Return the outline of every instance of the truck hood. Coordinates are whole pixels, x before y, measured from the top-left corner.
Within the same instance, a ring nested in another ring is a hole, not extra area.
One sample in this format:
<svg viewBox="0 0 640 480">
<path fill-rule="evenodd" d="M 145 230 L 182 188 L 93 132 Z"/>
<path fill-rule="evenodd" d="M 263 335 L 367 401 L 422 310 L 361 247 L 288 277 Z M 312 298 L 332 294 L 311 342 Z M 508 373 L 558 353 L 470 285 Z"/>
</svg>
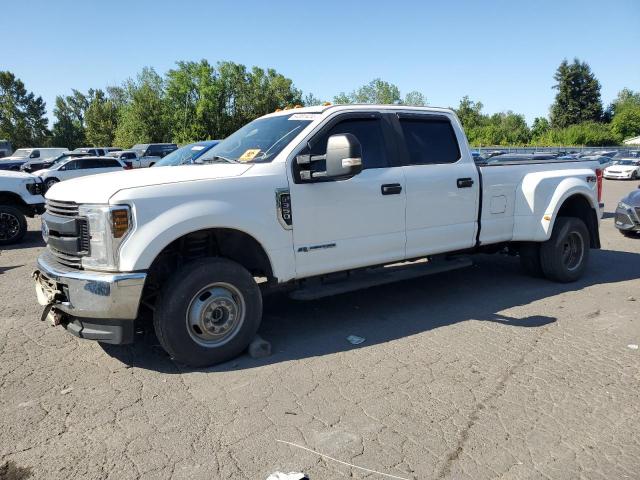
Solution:
<svg viewBox="0 0 640 480">
<path fill-rule="evenodd" d="M 57 183 L 47 191 L 46 198 L 59 201 L 67 201 L 79 203 L 104 204 L 108 203 L 110 198 L 119 191 L 127 189 L 174 183 L 206 180 L 239 176 L 246 172 L 252 166 L 243 164 L 213 164 L 211 165 L 191 165 L 145 168 L 92 175 Z"/>
<path fill-rule="evenodd" d="M 35 176 L 29 173 L 7 170 L 0 170 L 0 177 L 4 178 L 8 178 L 8 177 L 12 178 L 25 179 L 32 178 L 36 178 Z"/>
</svg>

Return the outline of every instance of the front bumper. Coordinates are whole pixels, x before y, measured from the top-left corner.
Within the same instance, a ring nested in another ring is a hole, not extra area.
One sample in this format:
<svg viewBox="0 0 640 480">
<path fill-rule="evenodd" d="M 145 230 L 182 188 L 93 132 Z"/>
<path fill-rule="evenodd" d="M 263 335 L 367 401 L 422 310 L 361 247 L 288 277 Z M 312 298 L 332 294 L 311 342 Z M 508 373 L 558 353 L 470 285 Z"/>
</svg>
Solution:
<svg viewBox="0 0 640 480">
<path fill-rule="evenodd" d="M 627 231 L 640 231 L 640 215 L 639 208 L 631 208 L 627 209 L 625 208 L 617 207 L 615 212 L 614 223 L 615 227 L 620 230 Z"/>
<path fill-rule="evenodd" d="M 133 341 L 134 324 L 137 314 L 146 276 L 145 272 L 125 273 L 108 273 L 78 270 L 66 267 L 57 262 L 49 252 L 44 252 L 37 260 L 38 269 L 34 275 L 36 279 L 36 291 L 39 303 L 44 306 L 51 305 L 52 310 L 62 314 L 61 324 L 72 334 L 84 338 L 119 344 Z"/>
<path fill-rule="evenodd" d="M 632 173 L 624 173 L 620 172 L 622 173 L 603 173 L 603 177 L 607 179 L 625 179 L 627 180 L 632 178 Z"/>
</svg>

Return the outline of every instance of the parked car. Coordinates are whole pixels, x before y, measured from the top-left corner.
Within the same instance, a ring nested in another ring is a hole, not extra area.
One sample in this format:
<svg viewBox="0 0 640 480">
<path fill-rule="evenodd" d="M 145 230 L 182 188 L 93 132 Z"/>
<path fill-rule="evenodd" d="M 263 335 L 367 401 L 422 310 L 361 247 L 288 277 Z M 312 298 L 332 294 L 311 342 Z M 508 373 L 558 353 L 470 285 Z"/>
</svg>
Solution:
<svg viewBox="0 0 640 480">
<path fill-rule="evenodd" d="M 137 144 L 132 147 L 131 150 L 134 150 L 137 154 L 139 158 L 150 157 L 156 157 L 163 158 L 170 153 L 174 151 L 178 148 L 176 144 L 172 143 L 154 143 L 152 144 Z M 148 166 L 153 166 L 157 160 L 149 162 L 151 163 Z"/>
<path fill-rule="evenodd" d="M 38 159 L 30 160 L 21 165 L 20 170 L 21 171 L 29 173 L 33 173 L 35 171 L 49 168 L 53 165 L 57 163 L 63 162 L 71 158 L 78 158 L 88 156 L 91 154 L 87 153 L 82 153 L 64 152 L 64 153 L 54 158 Z"/>
<path fill-rule="evenodd" d="M 31 217 L 44 211 L 43 187 L 42 180 L 30 174 L 3 170 L 0 174 L 0 246 L 19 242 L 24 236 L 27 230 L 27 225 L 25 217 Z"/>
<path fill-rule="evenodd" d="M 11 152 L 13 152 L 12 143 L 7 140 L 0 140 L 0 158 L 6 157 L 10 155 Z"/>
<path fill-rule="evenodd" d="M 108 152 L 105 148 L 99 147 L 78 147 L 71 152 L 74 153 L 84 153 L 95 156 L 105 156 Z"/>
<path fill-rule="evenodd" d="M 591 248 L 599 248 L 601 177 L 598 162 L 546 162 L 481 165 L 474 163 L 460 123 L 452 110 L 394 105 L 336 105 L 280 111 L 260 117 L 235 132 L 199 158 L 201 164 L 133 171 L 76 179 L 55 185 L 47 194 L 48 248 L 40 255 L 34 275 L 38 302 L 48 309 L 48 320 L 83 338 L 118 344 L 133 342 L 136 323 L 151 317 L 160 344 L 177 361 L 198 367 L 229 360 L 247 348 L 261 322 L 263 293 L 284 289 L 294 298 L 307 300 L 472 265 L 468 254 L 499 252 L 507 248 L 519 255 L 525 272 L 560 282 L 576 281 L 585 273 Z M 427 262 L 397 263 L 422 258 Z"/>
<path fill-rule="evenodd" d="M 136 152 L 132 150 L 122 150 L 118 151 L 113 151 L 107 154 L 108 157 L 112 157 L 121 160 L 127 167 L 132 168 L 139 168 L 139 160 Z"/>
<path fill-rule="evenodd" d="M 640 233 L 640 185 L 638 189 L 631 192 L 620 201 L 616 209 L 614 223 L 615 227 L 625 236 L 638 236 Z"/>
<path fill-rule="evenodd" d="M 640 178 L 640 160 L 631 158 L 618 160 L 614 164 L 607 167 L 604 170 L 603 176 L 608 179 L 627 179 L 636 180 Z"/>
<path fill-rule="evenodd" d="M 590 155 L 581 157 L 580 160 L 587 161 L 597 161 L 602 169 L 605 169 L 610 166 L 614 163 L 613 157 L 604 155 L 597 155 L 593 154 L 595 155 Z"/>
<path fill-rule="evenodd" d="M 42 179 L 45 185 L 46 190 L 50 189 L 53 185 L 61 181 L 84 176 L 121 170 L 125 169 L 125 164 L 119 160 L 111 157 L 81 157 L 54 164 L 51 168 L 37 171 L 33 173 Z"/>
<path fill-rule="evenodd" d="M 57 157 L 68 150 L 64 148 L 50 148 L 27 148 L 17 149 L 11 156 L 0 159 L 0 170 L 8 170 L 19 171 L 21 166 L 28 161 L 35 159 L 49 159 Z"/>
<path fill-rule="evenodd" d="M 198 158 L 200 157 L 220 142 L 220 140 L 208 140 L 190 144 L 180 148 L 172 152 L 154 164 L 153 167 L 168 166 L 175 166 L 185 164 L 189 164 L 198 163 Z"/>
</svg>

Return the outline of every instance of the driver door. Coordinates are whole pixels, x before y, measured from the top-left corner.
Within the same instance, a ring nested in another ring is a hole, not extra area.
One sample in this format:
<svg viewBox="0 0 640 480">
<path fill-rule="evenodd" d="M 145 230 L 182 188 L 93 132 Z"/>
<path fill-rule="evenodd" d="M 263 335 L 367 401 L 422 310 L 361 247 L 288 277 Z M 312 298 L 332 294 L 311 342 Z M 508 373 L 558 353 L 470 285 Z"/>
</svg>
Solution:
<svg viewBox="0 0 640 480">
<path fill-rule="evenodd" d="M 363 171 L 349 179 L 311 183 L 296 180 L 296 160 L 291 166 L 290 192 L 293 217 L 293 237 L 297 276 L 301 278 L 332 272 L 402 260 L 405 255 L 405 214 L 406 200 L 403 168 L 397 165 L 397 155 L 389 121 L 384 116 L 377 113 L 342 114 L 332 120 L 309 140 L 310 148 L 304 151 L 316 155 L 325 155 L 328 136 L 349 132 L 361 143 Z"/>
</svg>

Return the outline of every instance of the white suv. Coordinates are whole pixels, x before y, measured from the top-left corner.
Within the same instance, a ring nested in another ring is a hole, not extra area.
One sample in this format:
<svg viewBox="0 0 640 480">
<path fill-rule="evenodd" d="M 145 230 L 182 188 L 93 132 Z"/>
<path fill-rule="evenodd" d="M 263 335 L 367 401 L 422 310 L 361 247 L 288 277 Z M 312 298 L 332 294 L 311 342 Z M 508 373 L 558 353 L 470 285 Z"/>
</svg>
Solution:
<svg viewBox="0 0 640 480">
<path fill-rule="evenodd" d="M 125 169 L 125 164 L 120 160 L 110 157 L 83 157 L 70 160 L 53 165 L 50 169 L 39 170 L 33 173 L 38 176 L 44 181 L 46 189 L 48 189 L 57 182 L 79 177 L 84 176 L 117 171 Z"/>
</svg>

